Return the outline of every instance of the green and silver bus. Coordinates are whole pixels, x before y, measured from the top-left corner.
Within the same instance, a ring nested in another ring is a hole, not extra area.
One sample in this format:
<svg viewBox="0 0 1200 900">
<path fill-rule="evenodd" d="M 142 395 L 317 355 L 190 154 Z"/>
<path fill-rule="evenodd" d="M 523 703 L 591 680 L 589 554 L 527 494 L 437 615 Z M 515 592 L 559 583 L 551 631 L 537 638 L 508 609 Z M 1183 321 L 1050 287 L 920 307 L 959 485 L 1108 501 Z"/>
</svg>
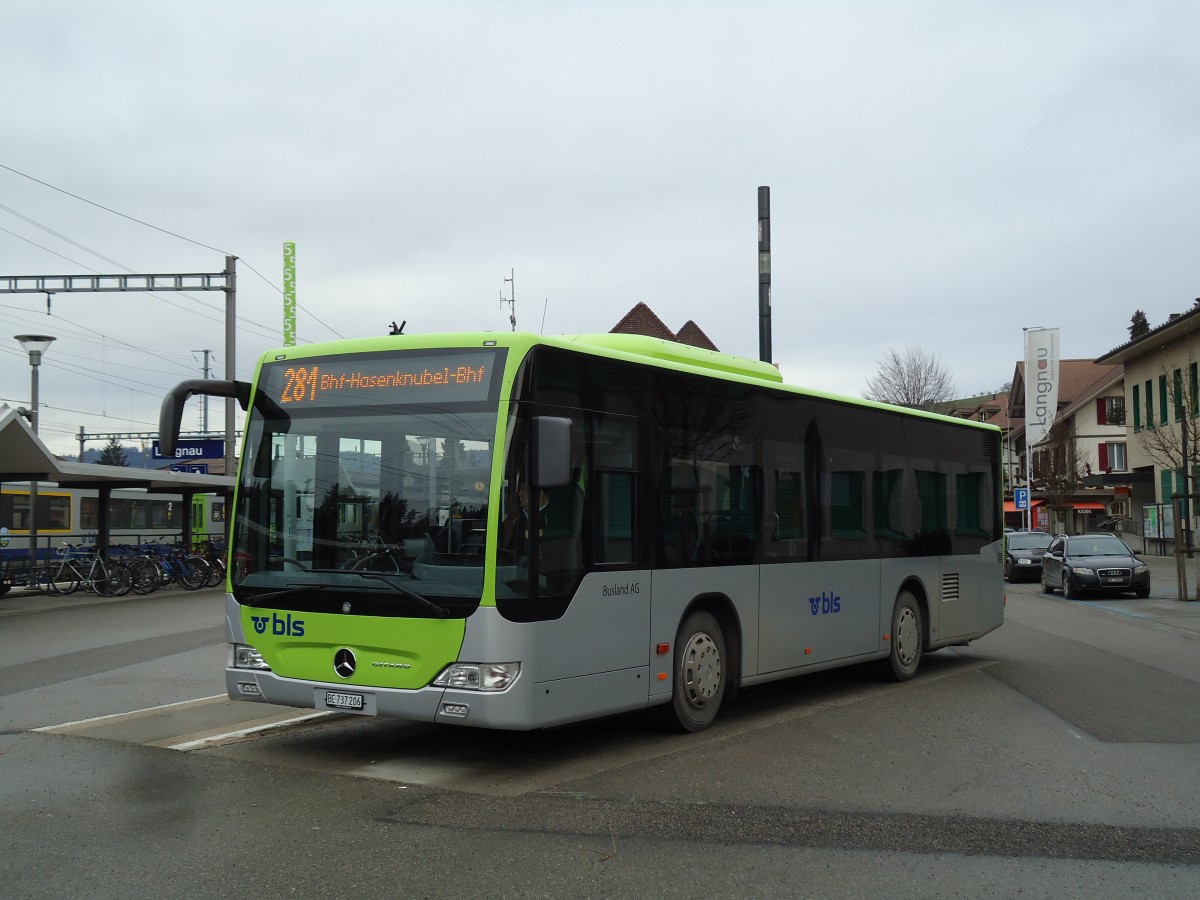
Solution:
<svg viewBox="0 0 1200 900">
<path fill-rule="evenodd" d="M 248 412 L 233 513 L 226 609 L 227 691 L 235 699 L 487 728 L 534 729 L 655 706 L 684 731 L 703 730 L 740 688 L 828 668 L 871 662 L 892 680 L 913 678 L 926 651 L 976 640 L 1004 621 L 1000 431 L 989 425 L 789 387 L 772 365 L 648 337 L 610 334 L 570 336 L 480 333 L 386 336 L 278 349 L 262 356 L 253 382 L 189 381 L 177 386 L 163 402 L 160 442 L 170 453 L 186 397 L 199 392 L 237 398 Z"/>
</svg>

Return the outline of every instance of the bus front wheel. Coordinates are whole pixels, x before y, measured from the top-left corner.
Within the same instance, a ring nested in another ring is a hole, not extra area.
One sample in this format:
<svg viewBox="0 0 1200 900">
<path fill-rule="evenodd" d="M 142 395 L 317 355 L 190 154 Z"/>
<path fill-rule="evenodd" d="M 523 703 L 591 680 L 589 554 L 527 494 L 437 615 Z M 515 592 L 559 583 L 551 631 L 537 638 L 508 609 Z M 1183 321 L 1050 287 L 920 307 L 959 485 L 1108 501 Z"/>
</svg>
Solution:
<svg viewBox="0 0 1200 900">
<path fill-rule="evenodd" d="M 890 636 L 890 652 L 888 658 L 881 660 L 880 671 L 888 680 L 907 681 L 915 675 L 920 663 L 923 652 L 924 636 L 922 611 L 916 596 L 908 591 L 903 591 L 897 598 L 893 612 Z"/>
<path fill-rule="evenodd" d="M 706 611 L 697 611 L 686 617 L 678 632 L 675 646 L 674 677 L 671 707 L 675 723 L 685 732 L 697 732 L 705 729 L 714 721 L 725 693 L 726 646 L 721 626 L 713 615 Z"/>
</svg>

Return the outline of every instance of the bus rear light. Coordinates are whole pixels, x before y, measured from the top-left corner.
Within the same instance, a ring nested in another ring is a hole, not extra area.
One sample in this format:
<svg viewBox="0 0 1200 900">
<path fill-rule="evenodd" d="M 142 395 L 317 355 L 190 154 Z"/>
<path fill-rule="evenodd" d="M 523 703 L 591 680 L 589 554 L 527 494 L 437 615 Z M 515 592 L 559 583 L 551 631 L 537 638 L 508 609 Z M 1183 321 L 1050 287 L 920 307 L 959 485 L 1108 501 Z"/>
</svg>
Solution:
<svg viewBox="0 0 1200 900">
<path fill-rule="evenodd" d="M 658 643 L 656 649 L 657 655 L 664 655 L 670 652 L 670 643 Z"/>
<path fill-rule="evenodd" d="M 496 692 L 506 690 L 514 683 L 520 673 L 520 662 L 495 664 L 459 663 L 452 664 L 443 670 L 432 682 L 433 686 L 458 689 Z"/>
</svg>

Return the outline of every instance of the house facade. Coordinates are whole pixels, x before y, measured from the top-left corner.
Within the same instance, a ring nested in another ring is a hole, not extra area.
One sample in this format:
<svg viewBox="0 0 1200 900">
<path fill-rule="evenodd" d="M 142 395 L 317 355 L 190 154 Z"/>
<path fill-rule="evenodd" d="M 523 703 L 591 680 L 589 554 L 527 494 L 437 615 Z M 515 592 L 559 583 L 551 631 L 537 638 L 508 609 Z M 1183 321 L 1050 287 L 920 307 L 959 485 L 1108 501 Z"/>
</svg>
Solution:
<svg viewBox="0 0 1200 900">
<path fill-rule="evenodd" d="M 1006 461 L 1011 486 L 1028 487 L 1029 462 L 1034 472 L 1030 501 L 1030 528 L 1056 533 L 1079 533 L 1094 530 L 1113 515 L 1127 515 L 1128 499 L 1124 486 L 1096 481 L 1091 476 L 1126 472 L 1129 466 L 1122 366 L 1083 359 L 1060 360 L 1057 411 L 1050 438 L 1032 447 L 1033 459 L 1026 444 L 1024 362 L 1017 362 L 1009 399 L 1009 428 Z M 1006 523 L 1018 528 L 1026 524 L 1011 499 L 1005 502 Z"/>
<path fill-rule="evenodd" d="M 1105 471 L 1102 483 L 1127 488 L 1130 517 L 1145 525 L 1146 536 L 1172 546 L 1175 538 L 1174 496 L 1200 492 L 1200 449 L 1196 446 L 1200 431 L 1197 427 L 1200 395 L 1200 300 L 1190 311 L 1171 317 L 1168 322 L 1098 358 L 1096 363 L 1121 365 L 1124 369 L 1124 397 L 1126 412 L 1126 471 Z M 1195 535 L 1197 504 L 1195 498 L 1180 502 L 1184 523 Z"/>
</svg>

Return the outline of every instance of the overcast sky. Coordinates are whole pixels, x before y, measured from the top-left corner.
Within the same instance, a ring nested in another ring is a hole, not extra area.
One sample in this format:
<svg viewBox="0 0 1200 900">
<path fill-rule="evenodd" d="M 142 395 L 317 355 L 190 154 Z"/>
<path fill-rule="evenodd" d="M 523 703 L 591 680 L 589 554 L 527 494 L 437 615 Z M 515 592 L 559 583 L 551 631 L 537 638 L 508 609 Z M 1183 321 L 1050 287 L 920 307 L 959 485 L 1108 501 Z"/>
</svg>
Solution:
<svg viewBox="0 0 1200 900">
<path fill-rule="evenodd" d="M 922 348 L 950 371 L 959 397 L 990 391 L 1009 381 L 1022 350 L 1022 326 L 1059 326 L 1064 358 L 1092 358 L 1125 342 L 1134 309 L 1156 326 L 1200 297 L 1200 3 L 1182 2 L 621 2 L 68 2 L 41 0 L 0 10 L 3 127 L 0 135 L 0 275 L 221 272 L 226 254 L 239 256 L 237 376 L 249 379 L 258 354 L 281 343 L 282 242 L 296 241 L 300 342 L 383 334 L 394 319 L 410 332 L 509 328 L 506 277 L 515 271 L 517 327 L 549 334 L 606 331 L 641 300 L 675 330 L 692 318 L 724 351 L 758 357 L 757 186 L 772 187 L 774 355 L 788 381 L 857 397 L 890 349 Z M 56 295 L 48 318 L 44 296 L 0 294 L 0 403 L 29 403 L 29 359 L 10 336 L 29 331 L 57 336 L 41 368 L 42 435 L 56 452 L 78 452 L 77 432 L 153 431 L 162 394 L 181 379 L 201 376 L 205 348 L 218 378 L 225 372 L 222 293 Z M 198 400 L 183 425 L 199 428 Z M 209 424 L 224 422 L 215 400 Z"/>
</svg>

